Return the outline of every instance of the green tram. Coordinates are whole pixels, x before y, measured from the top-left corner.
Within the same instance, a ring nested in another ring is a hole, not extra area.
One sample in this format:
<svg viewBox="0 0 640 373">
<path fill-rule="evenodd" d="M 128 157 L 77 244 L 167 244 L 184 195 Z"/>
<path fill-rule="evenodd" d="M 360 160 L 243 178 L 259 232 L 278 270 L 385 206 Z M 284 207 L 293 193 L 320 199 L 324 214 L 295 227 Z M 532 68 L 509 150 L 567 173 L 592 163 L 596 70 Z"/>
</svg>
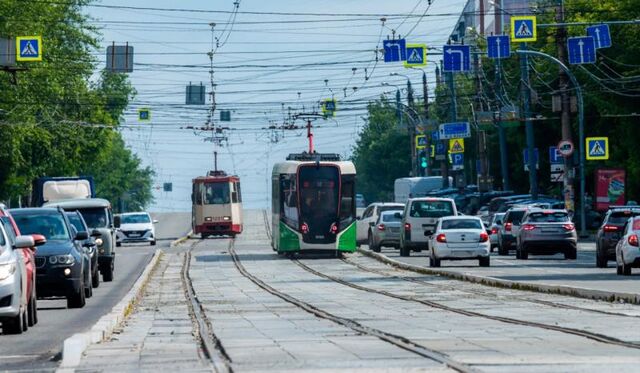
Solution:
<svg viewBox="0 0 640 373">
<path fill-rule="evenodd" d="M 352 162 L 340 160 L 340 155 L 334 154 L 304 153 L 290 154 L 285 162 L 274 164 L 272 175 L 272 249 L 280 254 L 288 254 L 304 251 L 332 251 L 336 256 L 343 252 L 352 252 L 356 250 L 356 238 L 355 191 L 356 171 Z"/>
</svg>

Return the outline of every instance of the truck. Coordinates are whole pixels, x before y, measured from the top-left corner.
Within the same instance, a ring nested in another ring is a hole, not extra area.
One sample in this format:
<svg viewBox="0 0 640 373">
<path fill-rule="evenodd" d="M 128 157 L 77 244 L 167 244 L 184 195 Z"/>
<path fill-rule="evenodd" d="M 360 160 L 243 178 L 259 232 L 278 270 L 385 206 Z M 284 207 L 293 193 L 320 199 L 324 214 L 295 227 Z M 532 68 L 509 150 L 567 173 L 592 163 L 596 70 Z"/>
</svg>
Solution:
<svg viewBox="0 0 640 373">
<path fill-rule="evenodd" d="M 91 176 L 76 176 L 72 177 L 44 177 L 36 179 L 33 184 L 32 205 L 46 207 L 60 207 L 66 211 L 80 211 L 88 227 L 92 230 L 91 235 L 99 237 L 98 252 L 98 266 L 104 282 L 112 282 L 115 265 L 116 245 L 116 230 L 120 225 L 119 219 L 114 218 L 111 204 L 108 200 L 96 197 L 93 179 Z"/>
<path fill-rule="evenodd" d="M 408 177 L 396 179 L 394 183 L 394 201 L 397 203 L 405 203 L 410 198 L 424 197 L 431 191 L 440 189 L 442 186 L 442 176 L 429 176 L 427 177 Z M 453 181 L 452 177 L 449 177 L 449 185 L 452 185 Z"/>
</svg>

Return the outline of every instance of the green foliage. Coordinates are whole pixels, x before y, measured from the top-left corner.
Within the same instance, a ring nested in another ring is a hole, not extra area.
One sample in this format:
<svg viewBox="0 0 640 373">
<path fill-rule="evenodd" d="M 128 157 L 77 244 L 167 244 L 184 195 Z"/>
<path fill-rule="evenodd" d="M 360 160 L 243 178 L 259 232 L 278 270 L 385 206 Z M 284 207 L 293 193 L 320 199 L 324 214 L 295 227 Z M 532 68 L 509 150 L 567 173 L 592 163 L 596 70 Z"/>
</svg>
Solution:
<svg viewBox="0 0 640 373">
<path fill-rule="evenodd" d="M 377 201 L 392 200 L 394 182 L 396 178 L 407 177 L 411 168 L 410 151 L 410 141 L 406 129 L 401 129 L 396 112 L 395 103 L 391 103 L 384 97 L 379 100 L 372 102 L 368 105 L 368 120 L 354 149 L 353 158 L 358 174 L 358 192 L 363 193 L 367 201 Z M 403 119 L 405 124 L 408 119 L 405 115 Z"/>
<path fill-rule="evenodd" d="M 0 137 L 4 140 L 0 150 L 0 199 L 14 201 L 29 196 L 32 180 L 41 176 L 93 175 L 96 182 L 97 194 L 114 202 L 125 195 L 129 197 L 128 205 L 143 209 L 152 199 L 150 190 L 153 176 L 151 169 L 141 167 L 140 160 L 127 149 L 117 129 L 123 113 L 135 92 L 126 75 L 103 72 L 96 75 L 97 61 L 92 55 L 98 48 L 98 33 L 89 23 L 81 8 L 90 1 L 84 0 L 46 3 L 15 0 L 0 0 L 0 11 L 5 17 L 0 19 L 0 35 L 7 37 L 18 35 L 42 35 L 44 58 L 42 62 L 20 63 L 28 70 L 17 72 L 17 84 L 13 84 L 10 74 L 0 74 L 0 90 L 3 94 L 0 104 Z"/>
</svg>

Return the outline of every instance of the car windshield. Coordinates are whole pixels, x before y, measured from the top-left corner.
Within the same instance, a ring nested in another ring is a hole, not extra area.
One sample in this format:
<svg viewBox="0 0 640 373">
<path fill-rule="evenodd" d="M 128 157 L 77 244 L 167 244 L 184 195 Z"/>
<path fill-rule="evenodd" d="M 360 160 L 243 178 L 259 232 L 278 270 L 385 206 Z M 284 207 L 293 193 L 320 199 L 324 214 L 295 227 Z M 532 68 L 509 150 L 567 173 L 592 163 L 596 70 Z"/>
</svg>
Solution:
<svg viewBox="0 0 640 373">
<path fill-rule="evenodd" d="M 509 211 L 506 221 L 516 225 L 520 224 L 525 212 L 526 211 L 511 211 L 510 213 Z"/>
<path fill-rule="evenodd" d="M 568 214 L 563 212 L 548 213 L 540 212 L 531 213 L 526 221 L 535 223 L 538 222 L 546 222 L 550 223 L 557 222 L 569 222 L 570 220 Z"/>
<path fill-rule="evenodd" d="M 108 227 L 108 217 L 106 208 L 85 208 L 79 210 L 83 217 L 88 227 L 95 228 L 104 228 Z"/>
<path fill-rule="evenodd" d="M 441 230 L 465 229 L 483 229 L 480 221 L 476 219 L 452 219 L 448 220 L 442 220 Z"/>
<path fill-rule="evenodd" d="M 70 240 L 70 235 L 64 220 L 61 214 L 29 214 L 31 215 L 14 214 L 14 219 L 20 230 L 23 235 L 40 234 L 44 236 L 48 240 Z"/>
<path fill-rule="evenodd" d="M 383 205 L 378 207 L 378 212 L 381 213 L 387 211 L 397 210 L 401 210 L 404 206 L 400 205 L 395 206 L 393 205 Z"/>
<path fill-rule="evenodd" d="M 385 222 L 399 222 L 401 221 L 401 217 L 397 217 L 395 216 L 396 212 L 399 213 L 402 211 L 397 211 L 393 213 L 387 213 L 382 215 L 382 221 Z"/>
<path fill-rule="evenodd" d="M 131 214 L 129 215 L 122 215 L 121 218 L 121 224 L 133 224 L 150 223 L 150 219 L 148 215 L 146 214 Z"/>
<path fill-rule="evenodd" d="M 69 221 L 76 230 L 77 232 L 86 231 L 86 229 L 83 224 L 81 218 L 75 213 L 71 214 L 67 214 Z"/>
<path fill-rule="evenodd" d="M 429 217 L 434 218 L 454 215 L 453 208 L 453 203 L 449 201 L 415 201 L 411 204 L 411 208 L 409 214 L 412 217 L 422 217 L 420 218 Z"/>
<path fill-rule="evenodd" d="M 636 211 L 627 210 L 626 211 L 622 211 L 612 212 L 607 221 L 608 224 L 623 225 L 627 222 L 630 217 L 636 216 L 640 215 L 640 211 L 634 210 Z"/>
</svg>

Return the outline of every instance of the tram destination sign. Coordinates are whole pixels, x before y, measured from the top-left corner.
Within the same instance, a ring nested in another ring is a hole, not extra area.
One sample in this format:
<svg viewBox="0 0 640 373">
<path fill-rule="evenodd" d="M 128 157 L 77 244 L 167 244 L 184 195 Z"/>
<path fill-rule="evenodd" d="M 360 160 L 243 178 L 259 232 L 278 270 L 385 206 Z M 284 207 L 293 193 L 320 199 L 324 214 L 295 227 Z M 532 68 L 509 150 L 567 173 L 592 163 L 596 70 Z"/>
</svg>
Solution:
<svg viewBox="0 0 640 373">
<path fill-rule="evenodd" d="M 466 138 L 471 137 L 470 126 L 468 122 L 456 122 L 454 123 L 444 123 L 439 126 L 439 139 L 443 139 Z"/>
</svg>

